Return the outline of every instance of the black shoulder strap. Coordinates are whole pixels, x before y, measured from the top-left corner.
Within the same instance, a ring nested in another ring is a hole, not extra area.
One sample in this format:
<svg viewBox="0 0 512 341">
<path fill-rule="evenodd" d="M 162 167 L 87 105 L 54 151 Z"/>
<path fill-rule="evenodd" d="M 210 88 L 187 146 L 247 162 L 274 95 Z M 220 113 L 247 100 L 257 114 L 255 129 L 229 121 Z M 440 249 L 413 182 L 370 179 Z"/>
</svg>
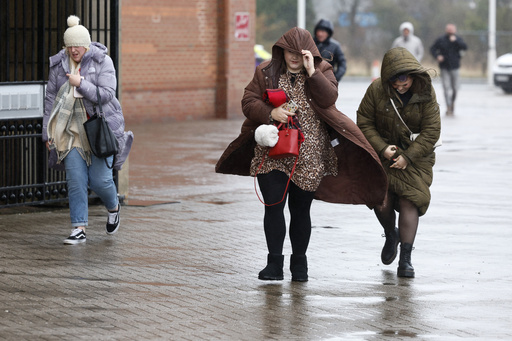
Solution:
<svg viewBox="0 0 512 341">
<path fill-rule="evenodd" d="M 98 116 L 102 116 L 103 114 L 102 106 L 101 101 L 101 97 L 99 92 L 99 88 L 97 85 L 96 89 L 97 95 L 97 102 L 99 109 L 99 113 L 96 112 L 96 104 L 93 105 L 93 107 L 94 113 L 100 115 Z"/>
</svg>

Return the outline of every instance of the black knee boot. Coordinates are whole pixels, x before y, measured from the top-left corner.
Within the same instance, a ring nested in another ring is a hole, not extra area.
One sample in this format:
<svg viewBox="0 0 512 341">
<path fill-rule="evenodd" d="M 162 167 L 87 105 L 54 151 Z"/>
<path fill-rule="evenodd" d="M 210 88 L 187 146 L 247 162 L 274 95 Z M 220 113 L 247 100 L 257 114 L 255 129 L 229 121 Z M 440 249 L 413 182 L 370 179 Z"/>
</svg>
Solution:
<svg viewBox="0 0 512 341">
<path fill-rule="evenodd" d="M 383 264 L 388 265 L 392 263 L 395 259 L 397 255 L 397 249 L 399 242 L 399 232 L 397 228 L 392 229 L 394 230 L 388 231 L 385 230 L 385 234 L 386 240 L 381 253 L 381 260 Z"/>
<path fill-rule="evenodd" d="M 283 280 L 283 270 L 284 256 L 277 254 L 268 254 L 267 259 L 267 266 L 263 270 L 259 272 L 258 278 L 261 280 Z"/>
<path fill-rule="evenodd" d="M 308 281 L 308 274 L 307 259 L 306 255 L 296 255 L 292 254 L 290 260 L 290 270 L 292 274 L 292 281 L 296 281 L 303 282 Z"/>
<path fill-rule="evenodd" d="M 413 248 L 412 244 L 407 243 L 403 243 L 401 246 L 401 250 L 400 254 L 399 265 L 397 272 L 397 276 L 400 277 L 406 277 L 411 278 L 415 277 L 415 274 L 414 269 L 411 262 L 411 253 Z"/>
</svg>

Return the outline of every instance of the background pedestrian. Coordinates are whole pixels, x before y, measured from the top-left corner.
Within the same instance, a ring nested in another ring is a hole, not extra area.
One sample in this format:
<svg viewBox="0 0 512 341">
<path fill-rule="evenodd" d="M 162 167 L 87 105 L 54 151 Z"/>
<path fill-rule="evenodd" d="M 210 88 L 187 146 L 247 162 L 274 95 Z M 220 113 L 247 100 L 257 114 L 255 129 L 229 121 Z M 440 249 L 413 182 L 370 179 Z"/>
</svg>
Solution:
<svg viewBox="0 0 512 341">
<path fill-rule="evenodd" d="M 414 35 L 414 27 L 412 23 L 408 22 L 405 22 L 400 25 L 399 32 L 400 30 L 400 36 L 396 38 L 392 44 L 391 48 L 398 47 L 403 47 L 409 50 L 418 61 L 421 62 L 423 58 L 424 54 L 424 49 L 423 44 L 420 38 Z"/>
<path fill-rule="evenodd" d="M 322 57 L 332 65 L 336 79 L 339 83 L 346 72 L 346 60 L 344 54 L 341 49 L 340 43 L 332 38 L 333 32 L 333 24 L 328 19 L 321 19 L 314 28 L 314 41 Z"/>
<path fill-rule="evenodd" d="M 459 77 L 460 61 L 464 53 L 467 49 L 467 45 L 461 37 L 456 34 L 457 29 L 455 24 L 447 24 L 445 30 L 445 34 L 437 39 L 431 47 L 430 52 L 439 64 L 444 94 L 447 107 L 446 116 L 454 116 L 454 106 L 460 83 L 459 82 Z"/>
</svg>

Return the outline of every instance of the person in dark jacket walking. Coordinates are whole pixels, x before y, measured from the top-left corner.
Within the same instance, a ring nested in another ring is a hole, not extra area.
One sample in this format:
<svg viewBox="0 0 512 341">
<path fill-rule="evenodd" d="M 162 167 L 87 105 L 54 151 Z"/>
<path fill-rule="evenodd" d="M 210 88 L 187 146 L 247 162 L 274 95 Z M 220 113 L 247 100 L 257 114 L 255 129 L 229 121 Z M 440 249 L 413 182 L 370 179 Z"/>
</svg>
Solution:
<svg viewBox="0 0 512 341">
<path fill-rule="evenodd" d="M 344 54 L 341 49 L 339 42 L 332 38 L 333 28 L 332 22 L 326 19 L 321 19 L 314 28 L 314 41 L 323 59 L 327 61 L 332 65 L 336 80 L 340 82 L 346 71 L 346 60 Z"/>
<path fill-rule="evenodd" d="M 365 204 L 371 207 L 382 203 L 387 190 L 387 181 L 384 170 L 377 155 L 354 122 L 338 110 L 335 104 L 338 97 L 338 89 L 331 65 L 322 59 L 310 33 L 296 26 L 284 34 L 272 48 L 272 59 L 257 66 L 252 80 L 245 89 L 242 101 L 242 112 L 246 116 L 239 137 L 229 144 L 216 165 L 216 173 L 256 176 L 264 201 L 268 204 L 279 203 L 265 208 L 263 224 L 268 249 L 267 266 L 257 275 L 260 280 L 283 280 L 283 244 L 287 233 L 284 211 L 287 199 L 290 213 L 289 233 L 292 249 L 290 268 L 293 281 L 308 281 L 307 251 L 311 233 L 310 207 L 314 198 L 334 203 Z M 287 122 L 289 115 L 298 120 L 305 138 L 301 146 L 295 169 L 287 190 L 287 183 L 294 165 L 295 158 L 272 159 L 267 156 L 269 147 L 256 142 L 256 130 L 267 127 L 274 123 Z M 284 103 L 276 108 L 262 99 L 268 89 L 282 89 L 297 106 L 295 113 L 287 110 Z"/>
<path fill-rule="evenodd" d="M 432 56 L 436 59 L 439 64 L 445 99 L 447 107 L 446 116 L 454 116 L 454 106 L 457 93 L 459 86 L 459 75 L 460 61 L 463 54 L 467 49 L 467 46 L 461 37 L 456 35 L 456 25 L 452 24 L 447 24 L 445 30 L 445 34 L 437 39 L 430 49 Z"/>
<path fill-rule="evenodd" d="M 383 57 L 381 72 L 381 78 L 375 80 L 369 87 L 357 111 L 357 124 L 375 150 L 380 155 L 384 168 L 388 174 L 389 190 L 383 205 L 377 206 L 374 211 L 385 232 L 386 240 L 381 253 L 381 260 L 386 265 L 392 264 L 397 255 L 397 246 L 401 244 L 400 258 L 397 273 L 398 277 L 414 277 L 415 273 L 411 261 L 411 254 L 418 227 L 419 217 L 425 214 L 429 206 L 431 197 L 429 188 L 433 180 L 433 168 L 435 161 L 435 145 L 440 136 L 441 124 L 438 105 L 430 74 L 405 47 L 391 48 Z M 396 228 L 396 212 L 399 212 L 398 221 L 398 228 Z M 420 134 L 413 140 L 410 133 Z"/>
</svg>

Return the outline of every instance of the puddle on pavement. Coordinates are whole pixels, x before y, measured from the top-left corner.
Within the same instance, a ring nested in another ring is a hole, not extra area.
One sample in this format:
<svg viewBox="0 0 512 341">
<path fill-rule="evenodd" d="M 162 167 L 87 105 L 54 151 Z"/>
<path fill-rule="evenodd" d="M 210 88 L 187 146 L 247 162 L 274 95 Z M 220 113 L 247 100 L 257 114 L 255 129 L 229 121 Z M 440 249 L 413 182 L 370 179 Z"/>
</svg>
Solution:
<svg viewBox="0 0 512 341">
<path fill-rule="evenodd" d="M 322 306 L 336 305 L 340 302 L 344 302 L 346 304 L 362 304 L 371 305 L 383 302 L 387 300 L 383 297 L 359 297 L 361 296 L 355 297 L 339 296 L 335 297 L 331 296 L 307 295 L 302 295 L 301 293 L 302 299 L 314 304 Z M 285 299 L 294 297 L 296 295 L 293 293 L 284 293 L 282 288 L 278 286 L 260 286 L 260 292 L 264 292 L 267 297 L 269 296 L 282 298 Z"/>
<path fill-rule="evenodd" d="M 314 296 L 306 296 L 306 298 L 312 301 L 318 302 L 327 301 L 331 303 L 334 301 L 341 301 L 352 304 L 375 304 L 380 303 L 385 301 L 385 298 L 381 297 L 339 297 L 334 297 Z"/>
<path fill-rule="evenodd" d="M 370 331 L 363 331 L 361 332 L 357 332 L 346 334 L 340 337 L 329 338 L 325 340 L 328 341 L 332 341 L 337 340 L 335 341 L 342 340 L 357 340 L 366 337 L 372 337 L 376 335 L 377 335 L 377 333 Z"/>
</svg>

